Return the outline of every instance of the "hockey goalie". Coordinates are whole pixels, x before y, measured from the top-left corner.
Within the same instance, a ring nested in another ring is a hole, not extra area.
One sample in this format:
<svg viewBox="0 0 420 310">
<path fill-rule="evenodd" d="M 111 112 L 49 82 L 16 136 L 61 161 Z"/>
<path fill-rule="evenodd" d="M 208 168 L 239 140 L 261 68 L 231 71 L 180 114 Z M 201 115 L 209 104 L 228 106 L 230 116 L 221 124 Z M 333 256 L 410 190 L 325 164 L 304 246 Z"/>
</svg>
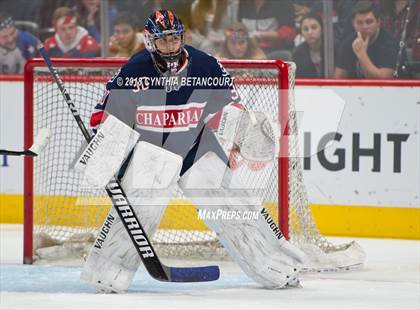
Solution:
<svg viewBox="0 0 420 310">
<path fill-rule="evenodd" d="M 206 225 L 215 232 L 231 258 L 238 264 L 247 275 L 266 288 L 294 287 L 299 284 L 298 275 L 305 257 L 301 251 L 287 241 L 264 209 L 261 199 L 251 191 L 242 187 L 239 180 L 233 178 L 227 155 L 220 141 L 239 151 L 244 158 L 255 161 L 268 162 L 276 159 L 278 148 L 279 132 L 276 120 L 267 115 L 245 109 L 229 75 L 215 58 L 184 44 L 184 28 L 179 18 L 171 11 L 161 10 L 153 13 L 147 20 L 144 32 L 146 49 L 134 55 L 107 84 L 106 93 L 92 114 L 90 123 L 96 135 L 79 158 L 76 168 L 83 173 L 87 184 L 96 187 L 104 187 L 113 176 L 118 176 L 129 200 L 145 230 L 151 237 L 156 230 L 169 201 L 177 187 L 192 200 L 198 211 L 213 212 L 216 208 L 229 212 L 257 212 L 261 215 L 250 220 L 237 217 L 227 219 L 205 219 Z M 104 292 L 123 292 L 127 290 L 141 262 L 140 258 L 115 210 L 111 209 L 84 264 L 81 278 Z"/>
</svg>

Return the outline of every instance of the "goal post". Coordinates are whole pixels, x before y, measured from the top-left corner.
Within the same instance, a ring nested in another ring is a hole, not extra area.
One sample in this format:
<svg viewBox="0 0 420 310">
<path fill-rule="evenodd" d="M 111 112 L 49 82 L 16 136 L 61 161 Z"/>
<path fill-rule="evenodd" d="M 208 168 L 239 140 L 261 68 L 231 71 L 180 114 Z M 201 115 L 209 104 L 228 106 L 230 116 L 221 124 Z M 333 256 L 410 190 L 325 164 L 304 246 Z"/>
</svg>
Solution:
<svg viewBox="0 0 420 310">
<path fill-rule="evenodd" d="M 46 150 L 36 159 L 24 158 L 24 263 L 31 263 L 35 260 L 62 258 L 69 256 L 81 257 L 88 251 L 111 205 L 104 191 L 82 188 L 80 175 L 71 167 L 83 144 L 83 138 L 78 129 L 42 59 L 32 59 L 25 66 L 24 90 L 25 148 L 31 145 L 34 137 L 40 128 L 49 128 L 52 136 Z M 277 221 L 284 235 L 309 255 L 312 264 L 307 268 L 332 270 L 362 265 L 365 253 L 354 243 L 336 246 L 327 241 L 319 232 L 311 212 L 304 184 L 298 144 L 298 134 L 293 92 L 295 77 L 295 65 L 277 60 L 222 60 L 222 64 L 233 77 L 242 102 L 248 109 L 262 112 L 278 117 L 281 129 L 279 158 L 269 164 L 246 162 L 237 152 L 226 150 L 235 174 L 249 187 L 260 187 L 263 204 Z M 203 222 L 199 220 L 193 204 L 179 191 L 171 201 L 156 233 L 152 239 L 160 256 L 177 257 L 224 257 L 225 253 L 215 234 L 207 229 Z M 91 111 L 103 95 L 105 84 L 127 60 L 120 59 L 94 58 L 90 59 L 53 59 L 53 63 L 77 107 L 83 121 L 88 124 Z"/>
</svg>

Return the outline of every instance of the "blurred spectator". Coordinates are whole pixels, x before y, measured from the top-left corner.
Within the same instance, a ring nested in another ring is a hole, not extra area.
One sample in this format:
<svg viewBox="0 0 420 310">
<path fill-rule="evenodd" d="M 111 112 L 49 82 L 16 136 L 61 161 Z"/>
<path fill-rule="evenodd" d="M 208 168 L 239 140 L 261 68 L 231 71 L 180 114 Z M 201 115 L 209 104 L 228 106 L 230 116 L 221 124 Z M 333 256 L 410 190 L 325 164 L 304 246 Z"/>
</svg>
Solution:
<svg viewBox="0 0 420 310">
<path fill-rule="evenodd" d="M 35 22 L 34 17 L 40 4 L 41 0 L 30 0 L 32 1 L 24 0 L 0 0 L 0 12 L 7 12 L 12 16 L 15 21 L 30 21 Z"/>
<path fill-rule="evenodd" d="M 294 45 L 294 39 L 296 34 L 294 16 L 293 0 L 283 0 L 279 1 L 273 0 L 241 0 L 239 3 L 238 20 L 247 26 L 251 37 L 257 39 L 259 47 L 264 51 L 268 58 L 277 58 L 278 52 L 284 50 L 288 51 L 289 59 Z"/>
<path fill-rule="evenodd" d="M 114 24 L 114 29 L 113 34 L 110 38 L 109 45 L 109 51 L 112 57 L 130 57 L 137 52 L 141 50 L 145 47 L 144 42 L 144 37 L 142 33 L 138 32 L 136 27 L 136 23 L 133 17 L 130 13 L 126 12 L 121 12 L 116 18 Z"/>
<path fill-rule="evenodd" d="M 335 78 L 360 78 L 383 79 L 389 79 L 393 78 L 394 69 L 396 65 L 398 50 L 398 42 L 385 30 L 380 28 L 380 19 L 378 10 L 371 1 L 363 0 L 356 3 L 352 10 L 352 22 L 356 35 L 350 37 L 343 41 L 340 47 L 336 63 Z"/>
<path fill-rule="evenodd" d="M 295 24 L 299 26 L 300 29 L 300 25 L 304 17 L 310 13 L 311 13 L 311 7 L 314 1 L 312 0 L 295 0 L 293 6 L 294 4 L 295 20 Z"/>
<path fill-rule="evenodd" d="M 80 25 L 88 30 L 89 35 L 91 35 L 97 42 L 101 42 L 100 19 L 100 0 L 77 0 L 76 5 L 73 9 L 76 11 L 80 18 Z M 115 6 L 111 3 L 109 3 L 109 10 L 108 15 L 110 32 L 112 32 L 112 28 L 115 18 L 117 14 L 117 10 Z"/>
<path fill-rule="evenodd" d="M 334 44 L 336 48 L 345 39 L 350 36 L 354 34 L 354 30 L 352 24 L 352 16 L 351 14 L 354 4 L 358 1 L 354 0 L 340 0 L 338 1 L 332 1 L 333 7 L 332 18 L 333 26 Z M 311 8 L 311 12 L 320 16 L 323 17 L 323 10 L 324 0 L 308 0 L 312 3 Z"/>
<path fill-rule="evenodd" d="M 75 4 L 75 0 L 36 0 L 41 2 L 38 6 L 38 9 L 35 18 L 35 22 L 38 24 L 39 28 L 43 30 L 43 31 L 47 31 L 47 29 L 51 28 L 51 18 L 55 10 L 60 7 L 73 7 Z"/>
<path fill-rule="evenodd" d="M 301 19 L 300 30 L 305 41 L 295 48 L 292 59 L 297 64 L 296 75 L 299 78 L 320 78 L 324 76 L 323 51 L 323 43 L 322 39 L 323 33 L 323 27 L 321 18 L 317 15 L 310 13 Z"/>
<path fill-rule="evenodd" d="M 0 13 L 0 74 L 17 74 L 22 73 L 26 60 L 37 55 L 36 45 L 37 47 L 37 39 L 29 33 L 24 31 L 19 30 L 15 27 L 13 18 L 4 13 Z"/>
<path fill-rule="evenodd" d="M 156 10 L 163 9 L 161 4 L 162 0 L 126 0 L 122 1 L 118 0 L 114 2 L 118 11 L 123 12 L 131 12 L 136 15 L 137 19 L 139 22 L 139 27 L 143 28 L 145 20 Z"/>
<path fill-rule="evenodd" d="M 412 48 L 416 42 L 416 38 L 420 38 L 420 1 L 400 0 L 381 0 L 381 8 L 383 28 L 392 34 L 397 40 L 401 40 L 403 30 L 406 25 L 406 46 Z M 406 24 L 408 6 L 411 9 L 408 17 L 408 23 Z"/>
<path fill-rule="evenodd" d="M 194 18 L 192 20 L 192 29 L 197 31 L 211 41 L 211 43 L 216 45 L 216 47 L 220 46 L 224 39 L 224 29 L 230 24 L 237 21 L 238 1 L 236 0 L 195 0 L 191 6 L 191 14 Z"/>
<path fill-rule="evenodd" d="M 100 52 L 99 46 L 94 38 L 89 35 L 86 29 L 80 26 L 77 14 L 71 9 L 67 7 L 62 7 L 55 10 L 52 18 L 52 22 L 55 30 L 55 35 L 47 38 L 44 45 L 46 50 L 51 57 L 94 57 L 99 56 Z"/>
<path fill-rule="evenodd" d="M 182 20 L 185 30 L 184 35 L 185 43 L 203 51 L 210 54 L 214 55 L 216 51 L 215 45 L 198 31 L 197 29 L 192 29 L 191 23 L 192 24 L 190 12 L 190 9 L 187 10 L 182 8 L 178 11 L 173 11 L 177 13 L 178 17 Z"/>
<path fill-rule="evenodd" d="M 383 28 L 392 34 L 396 40 L 400 42 L 403 40 L 406 47 L 409 53 L 410 61 L 420 62 L 420 1 L 402 0 L 381 0 L 380 2 L 383 18 Z M 401 37 L 405 28 L 405 38 Z"/>
<path fill-rule="evenodd" d="M 214 55 L 216 51 L 215 47 L 205 36 L 201 35 L 198 31 L 194 31 L 189 28 L 185 27 L 184 38 L 185 36 L 185 43 L 192 46 L 197 49 L 201 50 L 209 54 Z"/>
<path fill-rule="evenodd" d="M 254 39 L 249 38 L 249 33 L 245 25 L 241 23 L 237 22 L 227 27 L 225 31 L 225 39 L 224 43 L 221 47 L 220 52 L 215 55 L 219 58 L 234 59 L 263 59 L 267 57 L 262 50 L 258 46 Z"/>
<path fill-rule="evenodd" d="M 116 0 L 118 1 L 114 1 L 118 11 L 121 12 L 127 12 L 130 10 L 139 14 L 143 14 L 143 12 L 136 12 L 140 10 L 138 9 L 143 9 L 147 7 L 148 11 L 151 10 L 155 9 L 155 4 L 156 0 L 126 0 L 120 1 Z"/>
<path fill-rule="evenodd" d="M 192 23 L 191 13 L 192 3 L 196 2 L 194 1 L 196 0 L 160 0 L 156 2 L 159 7 L 163 9 L 170 10 L 176 14 L 182 21 L 184 25 L 185 26 L 189 26 L 184 28 L 188 28 L 192 29 Z M 142 27 L 144 26 L 143 24 Z"/>
<path fill-rule="evenodd" d="M 294 2 L 295 22 L 295 26 L 299 31 L 299 32 L 295 37 L 294 42 L 295 46 L 297 46 L 303 42 L 305 40 L 301 32 L 301 23 L 304 17 L 310 13 L 313 0 L 295 0 Z"/>
<path fill-rule="evenodd" d="M 338 48 L 338 44 L 348 37 L 354 34 L 354 30 L 352 22 L 352 10 L 357 0 L 347 0 L 343 1 L 333 1 L 333 7 L 337 17 L 337 21 L 333 23 L 334 37 L 334 43 Z"/>
<path fill-rule="evenodd" d="M 138 21 L 137 25 L 139 30 L 144 28 L 145 21 L 154 11 L 162 9 L 172 10 L 177 15 L 181 14 L 190 18 L 191 5 L 194 0 L 115 0 L 114 3 L 117 9 L 117 11 L 121 12 L 125 11 L 135 13 L 137 21 Z"/>
</svg>

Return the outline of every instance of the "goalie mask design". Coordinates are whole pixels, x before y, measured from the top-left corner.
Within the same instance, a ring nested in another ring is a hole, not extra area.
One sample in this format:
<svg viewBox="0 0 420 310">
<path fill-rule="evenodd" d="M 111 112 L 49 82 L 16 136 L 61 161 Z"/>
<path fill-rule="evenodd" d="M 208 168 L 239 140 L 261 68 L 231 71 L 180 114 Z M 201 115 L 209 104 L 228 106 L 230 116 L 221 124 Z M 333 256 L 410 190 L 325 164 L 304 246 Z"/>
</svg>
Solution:
<svg viewBox="0 0 420 310">
<path fill-rule="evenodd" d="M 146 48 L 152 55 L 154 62 L 162 72 L 176 72 L 181 64 L 182 52 L 184 44 L 184 27 L 180 19 L 170 10 L 158 10 L 148 17 L 144 31 L 144 40 Z M 169 38 L 170 36 L 175 37 L 180 37 L 181 44 L 177 51 L 170 53 L 164 53 L 157 48 L 155 40 Z"/>
</svg>

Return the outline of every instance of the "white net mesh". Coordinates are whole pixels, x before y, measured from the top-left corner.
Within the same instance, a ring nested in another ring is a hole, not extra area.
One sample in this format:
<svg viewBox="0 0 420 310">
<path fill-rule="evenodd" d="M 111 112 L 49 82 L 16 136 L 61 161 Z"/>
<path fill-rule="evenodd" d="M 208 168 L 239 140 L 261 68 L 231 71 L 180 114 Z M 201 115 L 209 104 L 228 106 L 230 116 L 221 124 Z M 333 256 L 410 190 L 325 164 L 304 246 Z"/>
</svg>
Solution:
<svg viewBox="0 0 420 310">
<path fill-rule="evenodd" d="M 289 137 L 288 144 L 289 148 L 288 152 L 289 162 L 289 231 L 291 241 L 306 253 L 308 257 L 306 270 L 325 271 L 345 270 L 361 267 L 365 259 L 365 253 L 357 243 L 353 242 L 339 245 L 335 245 L 330 242 L 320 233 L 313 216 L 304 184 L 302 162 L 301 163 L 302 156 L 299 149 L 298 132 L 298 124 L 295 105 L 294 92 L 289 92 Z M 295 77 L 294 79 L 295 64 L 289 63 L 289 84 L 291 89 L 294 89 Z"/>
<path fill-rule="evenodd" d="M 33 108 L 34 129 L 32 135 L 36 135 L 39 129 L 46 127 L 52 132 L 51 140 L 46 149 L 34 162 L 33 181 L 33 206 L 34 258 L 39 259 L 64 258 L 70 256 L 81 257 L 89 248 L 111 205 L 104 191 L 85 190 L 81 185 L 81 176 L 72 169 L 73 162 L 84 145 L 84 139 L 60 93 L 45 67 L 36 67 L 34 71 L 33 92 L 33 102 L 29 103 Z M 309 269 L 319 269 L 333 270 L 358 265 L 363 262 L 364 254 L 355 243 L 335 247 L 320 234 L 312 215 L 304 185 L 298 146 L 297 127 L 293 96 L 293 92 L 289 90 L 289 227 L 291 240 L 310 255 Z M 211 257 L 224 258 L 226 254 L 213 232 L 209 231 L 199 218 L 192 204 L 180 191 L 168 207 L 157 232 L 153 237 L 153 242 L 159 255 L 171 257 Z M 279 70 L 239 64 L 235 67 L 229 67 L 228 71 L 236 80 L 236 85 L 243 104 L 250 110 L 261 111 L 273 116 L 279 114 Z M 89 124 L 90 113 L 103 94 L 104 84 L 113 74 L 116 69 L 105 69 L 98 64 L 98 68 L 83 68 L 59 67 L 58 71 L 85 124 Z M 231 166 L 235 173 L 248 188 L 258 188 L 258 195 L 263 196 L 264 205 L 275 219 L 279 218 L 278 161 L 267 164 L 245 161 L 236 150 L 228 154 L 230 158 Z M 294 86 L 294 66 L 290 63 L 288 89 L 292 90 Z"/>
</svg>

